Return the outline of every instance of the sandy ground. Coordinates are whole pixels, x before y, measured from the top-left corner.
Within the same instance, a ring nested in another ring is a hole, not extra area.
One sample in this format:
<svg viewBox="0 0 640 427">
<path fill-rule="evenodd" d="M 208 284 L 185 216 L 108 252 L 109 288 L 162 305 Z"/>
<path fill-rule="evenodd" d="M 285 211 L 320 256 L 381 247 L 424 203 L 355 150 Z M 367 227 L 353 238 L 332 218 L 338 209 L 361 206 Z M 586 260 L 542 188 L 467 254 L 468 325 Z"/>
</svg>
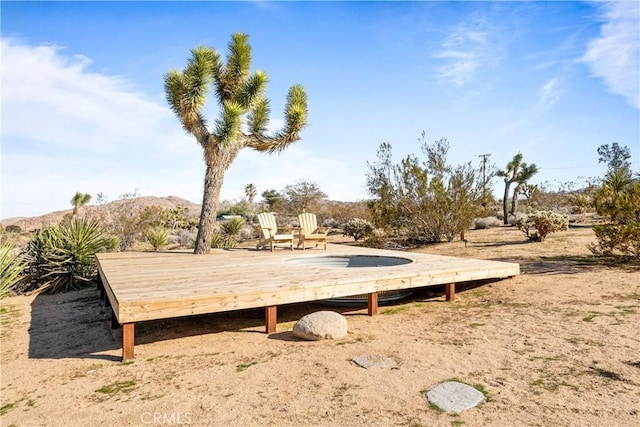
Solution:
<svg viewBox="0 0 640 427">
<path fill-rule="evenodd" d="M 292 337 L 293 323 L 305 314 L 328 308 L 317 304 L 298 304 L 279 308 L 278 333 L 264 335 L 262 309 L 143 323 L 136 328 L 136 360 L 132 363 L 120 363 L 120 330 L 111 331 L 108 312 L 94 289 L 53 296 L 18 296 L 1 300 L 1 425 L 6 426 L 147 426 L 151 425 L 236 426 L 633 426 L 640 425 L 640 269 L 606 266 L 591 257 L 585 245 L 594 239 L 590 228 L 576 228 L 549 236 L 544 243 L 527 243 L 522 233 L 512 228 L 468 231 L 468 247 L 459 241 L 423 248 L 420 252 L 520 262 L 523 275 L 511 279 L 467 286 L 452 303 L 444 301 L 442 288 L 418 291 L 405 301 L 381 308 L 378 317 L 367 317 L 365 309 L 336 309 L 347 316 L 350 331 L 346 339 L 305 343 Z M 482 387 L 490 397 L 486 403 L 458 414 L 440 413 L 426 402 L 425 391 L 451 378 Z M 397 362 L 397 368 L 363 369 L 350 360 L 363 355 L 391 357 Z"/>
</svg>

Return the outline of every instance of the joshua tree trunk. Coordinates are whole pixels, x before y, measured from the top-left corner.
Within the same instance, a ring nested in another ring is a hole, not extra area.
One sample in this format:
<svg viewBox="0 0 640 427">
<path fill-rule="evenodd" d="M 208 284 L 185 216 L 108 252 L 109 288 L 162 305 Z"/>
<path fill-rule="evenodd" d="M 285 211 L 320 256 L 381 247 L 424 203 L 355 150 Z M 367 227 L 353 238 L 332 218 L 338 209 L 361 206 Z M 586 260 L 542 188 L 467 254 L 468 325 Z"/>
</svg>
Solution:
<svg viewBox="0 0 640 427">
<path fill-rule="evenodd" d="M 512 197 L 510 214 L 514 215 L 515 216 L 517 211 L 518 197 L 518 196 L 522 190 L 523 185 L 522 183 L 518 183 L 518 184 L 514 189 Z"/>
<path fill-rule="evenodd" d="M 211 237 L 216 219 L 220 192 L 222 184 L 224 170 L 221 175 L 217 169 L 219 169 L 218 165 L 208 165 L 206 169 L 204 184 L 204 193 L 202 202 L 202 206 L 195 247 L 194 253 L 200 254 L 209 252 L 208 244 L 210 246 Z"/>
<path fill-rule="evenodd" d="M 505 188 L 503 198 L 503 223 L 504 225 L 508 225 L 508 215 L 507 206 L 511 181 L 505 179 Z"/>
</svg>

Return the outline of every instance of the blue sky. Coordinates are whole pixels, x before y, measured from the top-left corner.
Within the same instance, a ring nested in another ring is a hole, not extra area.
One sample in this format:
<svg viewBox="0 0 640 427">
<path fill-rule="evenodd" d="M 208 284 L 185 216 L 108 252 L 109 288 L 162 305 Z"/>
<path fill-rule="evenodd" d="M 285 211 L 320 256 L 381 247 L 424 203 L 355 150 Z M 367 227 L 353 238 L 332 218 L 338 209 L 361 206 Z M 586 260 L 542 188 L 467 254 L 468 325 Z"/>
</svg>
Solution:
<svg viewBox="0 0 640 427">
<path fill-rule="evenodd" d="M 225 53 L 232 32 L 247 32 L 253 49 L 253 68 L 268 72 L 273 129 L 281 128 L 286 91 L 292 84 L 303 84 L 309 98 L 309 125 L 302 133 L 302 140 L 273 157 L 244 149 L 226 174 L 221 199 L 241 200 L 246 183 L 255 183 L 259 193 L 304 180 L 315 182 L 332 200 L 365 200 L 365 175 L 380 143 L 390 142 L 396 160 L 410 153 L 420 154 L 419 138 L 424 130 L 428 142 L 445 137 L 450 141 L 449 163 L 480 163 L 479 155 L 491 153 L 489 160 L 502 168 L 518 152 L 541 169 L 531 182 L 563 182 L 602 175 L 605 167 L 598 163 L 596 148 L 613 141 L 630 147 L 634 169 L 638 169 L 640 153 L 640 7 L 638 2 L 37 2 L 1 2 L 2 127 L 2 218 L 37 215 L 72 207 L 69 201 L 76 191 L 106 195 L 110 201 L 138 189 L 141 196 L 179 196 L 200 204 L 204 171 L 201 149 L 192 136 L 186 135 L 164 99 L 163 76 L 170 69 L 183 69 L 191 48 L 203 43 Z M 219 111 L 212 97 L 207 116 L 212 123 Z M 496 180 L 496 193 L 501 193 L 502 183 Z"/>
</svg>

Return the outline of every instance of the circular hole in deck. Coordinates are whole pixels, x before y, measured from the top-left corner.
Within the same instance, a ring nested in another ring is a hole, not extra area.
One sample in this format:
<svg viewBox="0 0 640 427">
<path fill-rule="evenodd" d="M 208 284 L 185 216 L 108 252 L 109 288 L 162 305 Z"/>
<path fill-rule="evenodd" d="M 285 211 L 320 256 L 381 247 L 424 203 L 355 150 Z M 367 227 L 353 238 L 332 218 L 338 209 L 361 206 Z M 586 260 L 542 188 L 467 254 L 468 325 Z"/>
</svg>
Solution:
<svg viewBox="0 0 640 427">
<path fill-rule="evenodd" d="M 361 255 L 333 255 L 329 256 L 318 256 L 291 258 L 286 261 L 290 264 L 321 267 L 336 268 L 389 267 L 405 265 L 413 262 L 413 260 L 401 257 L 385 256 Z M 367 294 L 361 294 L 352 296 L 333 298 L 320 301 L 320 303 L 331 306 L 358 306 L 367 304 Z M 378 302 L 381 304 L 390 303 L 405 298 L 414 292 L 410 290 L 398 290 L 382 291 L 378 293 Z"/>
<path fill-rule="evenodd" d="M 339 268 L 381 267 L 387 267 L 398 266 L 408 264 L 414 261 L 410 259 L 401 257 L 385 256 L 361 255 L 331 255 L 329 256 L 323 256 L 301 257 L 289 259 L 286 261 L 292 264 L 301 265 Z"/>
</svg>

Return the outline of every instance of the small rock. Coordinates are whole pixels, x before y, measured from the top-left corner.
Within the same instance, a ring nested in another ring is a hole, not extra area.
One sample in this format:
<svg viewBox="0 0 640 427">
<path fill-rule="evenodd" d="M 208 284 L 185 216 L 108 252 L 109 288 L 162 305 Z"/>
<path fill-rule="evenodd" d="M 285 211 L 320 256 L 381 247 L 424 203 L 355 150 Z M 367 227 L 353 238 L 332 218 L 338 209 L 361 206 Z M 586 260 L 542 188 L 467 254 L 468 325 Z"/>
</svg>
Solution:
<svg viewBox="0 0 640 427">
<path fill-rule="evenodd" d="M 438 385 L 426 393 L 429 402 L 437 406 L 445 412 L 453 412 L 458 413 L 470 408 L 474 407 L 486 399 L 481 392 L 470 386 L 456 381 L 449 381 Z"/>
<path fill-rule="evenodd" d="M 397 362 L 393 359 L 385 356 L 379 355 L 364 355 L 355 357 L 351 360 L 358 365 L 366 369 L 377 368 L 390 368 L 392 369 L 397 368 Z"/>
<path fill-rule="evenodd" d="M 293 335 L 299 338 L 310 340 L 333 339 L 341 338 L 347 335 L 348 327 L 346 318 L 340 314 L 332 311 L 319 311 L 302 317 L 293 327 Z"/>
</svg>

